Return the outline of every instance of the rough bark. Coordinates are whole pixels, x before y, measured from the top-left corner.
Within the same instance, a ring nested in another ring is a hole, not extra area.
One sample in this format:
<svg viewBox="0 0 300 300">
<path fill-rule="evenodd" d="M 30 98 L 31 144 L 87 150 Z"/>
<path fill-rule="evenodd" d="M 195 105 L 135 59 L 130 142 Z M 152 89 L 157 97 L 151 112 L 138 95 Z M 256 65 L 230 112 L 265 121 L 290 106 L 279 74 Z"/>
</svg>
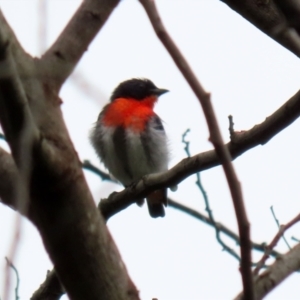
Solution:
<svg viewBox="0 0 300 300">
<path fill-rule="evenodd" d="M 10 175 L 3 180 L 10 184 L 5 187 L 1 182 L 0 186 L 2 201 L 19 209 L 13 191 L 25 169 L 29 180 L 23 184 L 29 201 L 25 210 L 21 210 L 36 226 L 40 233 L 46 249 L 54 265 L 59 277 L 71 299 L 139 299 L 138 292 L 128 275 L 124 264 L 101 215 L 96 207 L 84 177 L 79 159 L 71 141 L 64 123 L 60 107 L 61 101 L 58 96 L 59 88 L 83 54 L 92 39 L 100 29 L 118 1 L 98 1 L 86 0 L 81 6 L 70 23 L 71 29 L 64 31 L 57 43 L 49 51 L 42 60 L 32 58 L 23 51 L 2 14 L 0 12 L 0 59 L 5 67 L 1 69 L 0 86 L 0 105 L 1 109 L 0 120 L 12 152 L 12 157 L 1 148 L 0 159 L 6 164 L 1 166 L 1 175 Z M 94 22 L 92 28 L 82 32 L 80 36 L 74 36 L 76 29 L 85 27 L 82 16 L 90 15 Z M 61 66 L 63 76 L 56 78 Z M 57 50 L 63 53 L 63 57 L 57 54 Z M 24 127 L 28 138 L 24 139 Z M 97 9 L 95 18 L 92 9 Z"/>
<path fill-rule="evenodd" d="M 273 1 L 274 0 L 220 0 L 223 2 L 263 32 L 296 55 L 296 56 L 300 57 L 300 41 L 298 35 L 295 36 L 296 32 L 288 26 L 288 24 L 280 11 Z"/>
</svg>

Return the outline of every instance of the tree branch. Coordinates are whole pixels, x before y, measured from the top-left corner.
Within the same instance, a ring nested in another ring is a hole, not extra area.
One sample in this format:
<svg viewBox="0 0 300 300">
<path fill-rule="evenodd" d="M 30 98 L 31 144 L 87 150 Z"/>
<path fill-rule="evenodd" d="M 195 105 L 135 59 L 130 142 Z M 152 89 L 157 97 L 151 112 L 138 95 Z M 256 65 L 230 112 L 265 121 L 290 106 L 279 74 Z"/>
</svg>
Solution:
<svg viewBox="0 0 300 300">
<path fill-rule="evenodd" d="M 162 22 L 155 5 L 155 2 L 150 0 L 140 0 L 147 14 L 158 37 L 167 50 L 184 77 L 187 81 L 197 97 L 202 107 L 210 133 L 210 141 L 213 143 L 216 153 L 222 164 L 231 194 L 237 220 L 239 232 L 241 239 L 241 272 L 244 290 L 247 300 L 253 299 L 251 264 L 251 262 L 250 224 L 247 218 L 246 210 L 244 205 L 241 187 L 235 171 L 232 164 L 230 154 L 228 150 L 225 146 L 220 132 L 218 124 L 210 98 L 210 95 L 204 89 L 193 72 L 188 63 L 167 32 Z"/>
<path fill-rule="evenodd" d="M 266 261 L 269 257 L 270 253 L 275 247 L 280 239 L 283 235 L 285 231 L 286 231 L 296 223 L 300 221 L 300 214 L 298 214 L 298 215 L 285 225 L 281 225 L 278 232 L 275 236 L 270 244 L 265 247 L 265 252 L 260 261 L 258 262 L 256 267 L 253 272 L 254 275 L 258 275 L 258 274 L 260 270 L 265 264 Z"/>
<path fill-rule="evenodd" d="M 225 3 L 232 9 L 242 16 L 263 32 L 296 55 L 296 56 L 300 57 L 300 44 L 299 39 L 296 33 L 288 27 L 288 25 L 283 16 L 274 3 L 274 1 L 266 0 L 220 0 Z"/>
<path fill-rule="evenodd" d="M 54 269 L 52 271 L 48 271 L 47 274 L 45 281 L 43 282 L 37 291 L 36 290 L 30 299 L 31 300 L 59 300 L 61 297 L 65 292 L 63 287 L 60 282 Z"/>
<path fill-rule="evenodd" d="M 18 171 L 16 167 L 15 163 L 10 154 L 0 147 L 0 200 L 1 202 L 14 209 L 16 209 L 15 204 L 15 196 L 14 192 L 16 188 L 17 184 L 18 176 Z"/>
<path fill-rule="evenodd" d="M 239 245 L 240 245 L 240 237 L 234 232 L 221 223 L 216 221 L 212 221 L 211 219 L 200 212 L 188 207 L 169 198 L 168 199 L 168 206 L 172 207 L 193 217 L 213 227 L 217 227 L 219 231 L 223 233 L 232 239 Z M 253 242 L 251 242 L 251 248 L 256 250 L 258 251 L 265 252 L 265 244 L 261 243 L 261 244 Z M 269 254 L 270 255 L 276 258 L 280 256 L 281 256 L 281 254 L 273 249 L 270 249 Z"/>
<path fill-rule="evenodd" d="M 85 0 L 78 9 L 62 33 L 50 48 L 46 51 L 41 60 L 44 76 L 49 78 L 53 84 L 53 88 L 58 91 L 64 82 L 72 72 L 78 62 L 98 32 L 102 27 L 120 0 Z"/>
<path fill-rule="evenodd" d="M 14 141 L 24 137 L 24 132 L 20 132 L 28 115 L 32 116 L 33 121 L 40 133 L 37 141 L 29 152 L 32 163 L 30 183 L 30 201 L 27 216 L 39 230 L 46 249 L 54 265 L 59 277 L 71 298 L 75 300 L 91 300 L 98 299 L 100 294 L 102 299 L 139 299 L 138 291 L 128 275 L 126 268 L 115 245 L 102 217 L 97 210 L 81 169 L 81 164 L 68 134 L 60 108 L 60 100 L 57 93 L 45 77 L 36 76 L 42 73 L 41 65 L 38 60 L 28 59 L 24 61 L 17 55 L 21 50 L 12 50 L 12 57 L 16 62 L 16 70 L 26 97 L 26 102 L 17 102 L 17 109 L 23 119 L 19 120 L 12 114 L 13 110 L 9 105 L 13 104 L 21 98 L 14 98 L 20 91 L 17 85 L 1 89 L 3 103 L 7 106 L 5 113 L 1 108 L 2 119 L 6 128 L 5 132 L 12 147 L 14 157 L 18 150 Z M 0 44 L 5 46 L 5 40 L 11 41 L 9 32 Z M 9 158 L 2 150 L 0 158 L 4 160 Z M 0 28 L 4 30 L 5 26 L 0 15 Z M 2 46 L 0 52 L 5 59 L 5 50 Z M 13 98 L 11 104 L 3 101 Z M 0 194 L 8 196 L 3 189 Z M 1 171 L 2 175 L 10 170 Z M 59 63 L 54 66 L 59 70 Z"/>
<path fill-rule="evenodd" d="M 291 250 L 286 254 L 279 258 L 268 268 L 255 280 L 254 285 L 254 290 L 255 300 L 261 299 L 265 296 L 277 286 L 290 275 L 294 272 L 298 271 L 300 268 L 300 243 Z M 241 293 L 233 300 L 243 300 L 245 294 Z"/>
<path fill-rule="evenodd" d="M 274 1 L 277 5 L 285 17 L 288 23 L 291 26 L 297 31 L 298 35 L 300 35 L 300 5 L 298 0 L 274 0 Z"/>
</svg>

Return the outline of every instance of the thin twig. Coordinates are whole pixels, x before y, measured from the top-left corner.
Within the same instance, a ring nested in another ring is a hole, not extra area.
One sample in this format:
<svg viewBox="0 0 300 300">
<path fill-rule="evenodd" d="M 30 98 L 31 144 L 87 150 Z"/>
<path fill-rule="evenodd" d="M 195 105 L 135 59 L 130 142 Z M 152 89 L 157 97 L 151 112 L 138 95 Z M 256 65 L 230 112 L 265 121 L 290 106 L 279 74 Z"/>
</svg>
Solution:
<svg viewBox="0 0 300 300">
<path fill-rule="evenodd" d="M 212 212 L 207 194 L 201 182 L 200 176 L 200 172 L 197 172 L 196 175 L 197 178 L 196 183 L 201 193 L 205 203 L 205 209 L 208 214 L 210 220 L 213 225 L 214 229 L 215 227 L 216 238 L 219 244 L 222 246 L 223 250 L 227 252 L 234 257 L 239 261 L 240 261 L 240 256 L 222 240 L 220 233 L 220 229 L 216 225 L 214 217 Z M 186 138 L 188 133 L 191 129 L 187 129 L 182 136 L 182 142 L 185 146 L 184 149 L 189 157 L 190 157 L 190 151 L 189 147 L 190 143 Z"/>
<path fill-rule="evenodd" d="M 232 115 L 230 115 L 228 116 L 229 122 L 229 128 L 230 140 L 233 141 L 235 134 L 234 128 L 234 124 Z"/>
<path fill-rule="evenodd" d="M 119 183 L 119 182 L 108 174 L 102 171 L 98 168 L 91 164 L 89 160 L 84 160 L 82 164 L 82 168 L 93 172 L 97 174 L 103 181 L 110 181 L 115 183 Z"/>
<path fill-rule="evenodd" d="M 243 199 L 241 187 L 232 164 L 230 154 L 224 144 L 210 99 L 210 94 L 205 91 L 190 67 L 186 60 L 170 37 L 163 24 L 156 8 L 155 2 L 150 0 L 140 0 L 141 4 L 143 5 L 155 31 L 158 37 L 166 48 L 177 66 L 187 81 L 197 97 L 202 107 L 210 133 L 210 140 L 213 144 L 216 152 L 222 164 L 230 190 L 235 210 L 239 231 L 241 238 L 241 272 L 245 297 L 246 300 L 253 300 L 253 285 L 251 267 L 251 253 L 250 230 L 250 225 L 248 221 Z"/>
<path fill-rule="evenodd" d="M 280 223 L 275 214 L 275 212 L 273 208 L 273 206 L 271 206 L 270 209 L 272 213 L 274 219 L 278 227 L 280 233 L 282 229 L 282 225 L 280 225 Z M 288 248 L 291 249 L 291 248 L 284 235 L 284 230 L 281 235 L 281 236 L 285 242 Z"/>
<path fill-rule="evenodd" d="M 211 219 L 200 212 L 188 207 L 169 198 L 168 199 L 168 206 L 172 207 L 193 217 L 203 222 L 208 225 L 213 226 L 211 227 L 216 227 L 223 233 L 232 239 L 239 245 L 240 245 L 240 239 L 238 235 L 221 223 L 216 221 L 212 223 Z M 251 245 L 253 249 L 258 251 L 263 252 L 265 251 L 265 244 L 263 243 L 259 243 L 251 242 Z M 281 256 L 281 253 L 278 252 L 274 250 L 271 250 L 270 255 L 276 258 Z"/>
<path fill-rule="evenodd" d="M 292 235 L 291 239 L 299 243 L 300 243 L 300 239 L 297 238 L 293 236 Z"/>
<path fill-rule="evenodd" d="M 184 149 L 188 157 L 191 157 L 191 154 L 189 148 L 190 142 L 186 140 L 186 137 L 187 135 L 190 131 L 189 127 L 182 135 L 182 142 L 185 146 Z"/>
<path fill-rule="evenodd" d="M 262 267 L 265 263 L 269 256 L 271 251 L 274 249 L 281 237 L 283 237 L 284 232 L 286 231 L 296 223 L 300 221 L 300 214 L 298 214 L 298 215 L 285 225 L 283 225 L 279 226 L 279 230 L 278 232 L 273 239 L 270 244 L 266 246 L 266 249 L 264 254 L 259 262 L 258 262 L 256 267 L 253 272 L 254 275 L 258 275 L 259 272 Z M 274 218 L 276 218 L 274 213 Z"/>
<path fill-rule="evenodd" d="M 15 300 L 19 300 L 20 299 L 19 294 L 19 286 L 20 280 L 18 271 L 11 261 L 6 257 L 5 258 L 8 266 L 12 268 L 14 271 L 16 276 L 16 280 L 15 295 Z"/>
</svg>

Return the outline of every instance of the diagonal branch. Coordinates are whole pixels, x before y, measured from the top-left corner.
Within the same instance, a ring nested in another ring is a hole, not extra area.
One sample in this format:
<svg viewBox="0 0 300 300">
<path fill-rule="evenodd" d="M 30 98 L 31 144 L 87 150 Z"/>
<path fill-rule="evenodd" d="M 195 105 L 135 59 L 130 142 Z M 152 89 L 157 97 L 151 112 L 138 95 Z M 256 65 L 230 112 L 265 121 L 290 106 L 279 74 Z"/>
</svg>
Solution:
<svg viewBox="0 0 300 300">
<path fill-rule="evenodd" d="M 286 22 L 284 18 L 273 1 L 265 0 L 267 1 L 257 0 L 220 0 L 223 2 L 263 32 L 296 55 L 296 56 L 300 57 L 300 47 L 299 38 L 296 33 L 291 30 Z"/>
<path fill-rule="evenodd" d="M 43 56 L 41 60 L 44 75 L 53 81 L 55 90 L 59 90 L 62 85 L 71 73 L 91 42 L 102 27 L 120 0 L 85 0 L 78 9 L 64 30 L 55 42 Z"/>
<path fill-rule="evenodd" d="M 217 227 L 219 231 L 226 235 L 235 241 L 240 246 L 240 239 L 238 235 L 234 232 L 219 222 L 216 221 L 198 211 L 195 210 L 175 201 L 169 198 L 168 199 L 168 206 L 178 210 L 187 214 L 203 222 L 204 223 L 213 227 Z M 85 160 L 82 165 L 83 168 L 92 172 L 101 178 L 102 181 L 110 181 L 115 183 L 119 183 L 114 179 L 109 176 L 109 175 L 90 163 L 89 161 Z M 265 243 L 259 243 L 251 242 L 252 249 L 263 252 L 266 250 Z M 270 248 L 269 254 L 275 258 L 280 256 L 280 253 Z M 110 216 L 119 212 L 118 210 L 106 215 Z M 105 209 L 104 205 L 99 205 L 100 209 Z"/>
<path fill-rule="evenodd" d="M 108 199 L 103 199 L 99 205 L 106 218 L 124 209 L 135 202 L 133 199 L 137 199 L 139 195 L 146 195 L 147 193 L 159 188 L 173 186 L 179 183 L 194 173 L 209 169 L 220 165 L 220 162 L 216 154 L 215 150 L 210 150 L 184 159 L 168 171 L 160 174 L 154 174 L 146 176 L 135 185 L 127 188 L 120 192 L 111 194 Z M 247 131 L 237 132 L 233 134 L 231 142 L 227 143 L 226 145 L 230 152 L 232 160 L 236 158 L 252 148 L 257 146 L 266 144 L 270 140 L 277 134 L 296 120 L 300 115 L 300 91 L 299 91 L 277 110 L 260 124 L 256 125 L 251 129 Z"/>
<path fill-rule="evenodd" d="M 274 0 L 274 1 L 277 5 L 285 17 L 289 25 L 290 24 L 297 32 L 299 36 L 300 34 L 300 4 L 298 0 Z"/>
<path fill-rule="evenodd" d="M 39 289 L 35 291 L 30 300 L 59 300 L 61 297 L 65 292 L 63 287 L 54 269 L 52 270 L 47 272 L 47 275 L 45 281 L 40 285 Z"/>
<path fill-rule="evenodd" d="M 241 242 L 241 272 L 245 297 L 245 299 L 249 300 L 253 299 L 251 263 L 250 225 L 247 217 L 246 210 L 244 205 L 241 187 L 232 163 L 229 151 L 225 146 L 221 135 L 217 121 L 212 104 L 210 100 L 210 95 L 203 88 L 190 67 L 188 63 L 167 32 L 156 9 L 155 2 L 150 0 L 140 0 L 146 11 L 154 29 L 158 37 L 166 48 L 184 77 L 187 81 L 197 97 L 202 107 L 210 133 L 210 139 L 214 146 L 217 155 L 221 161 L 230 190 L 236 215 Z"/>
<path fill-rule="evenodd" d="M 285 225 L 281 225 L 278 232 L 275 236 L 270 244 L 265 247 L 265 249 L 266 249 L 264 254 L 260 260 L 257 264 L 257 265 L 253 272 L 254 275 L 258 275 L 258 274 L 260 270 L 264 265 L 267 259 L 268 259 L 271 252 L 274 249 L 278 242 L 285 232 L 286 231 L 295 224 L 300 221 L 300 214 L 298 214 L 298 215 Z"/>
<path fill-rule="evenodd" d="M 262 299 L 264 297 L 290 275 L 294 272 L 298 271 L 300 268 L 300 243 L 293 248 L 289 252 L 278 259 L 257 278 L 254 283 L 254 290 L 255 300 Z M 243 300 L 245 295 L 241 293 L 233 299 L 235 300 Z"/>
</svg>

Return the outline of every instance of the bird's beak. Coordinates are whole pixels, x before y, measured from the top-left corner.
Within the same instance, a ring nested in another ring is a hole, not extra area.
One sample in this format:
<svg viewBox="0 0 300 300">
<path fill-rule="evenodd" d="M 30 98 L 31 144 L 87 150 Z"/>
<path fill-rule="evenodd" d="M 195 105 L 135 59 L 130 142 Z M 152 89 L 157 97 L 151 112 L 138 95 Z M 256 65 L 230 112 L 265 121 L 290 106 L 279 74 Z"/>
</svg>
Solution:
<svg viewBox="0 0 300 300">
<path fill-rule="evenodd" d="M 153 94 L 157 96 L 159 96 L 165 93 L 169 92 L 169 90 L 165 89 L 156 88 L 152 90 Z"/>
</svg>

